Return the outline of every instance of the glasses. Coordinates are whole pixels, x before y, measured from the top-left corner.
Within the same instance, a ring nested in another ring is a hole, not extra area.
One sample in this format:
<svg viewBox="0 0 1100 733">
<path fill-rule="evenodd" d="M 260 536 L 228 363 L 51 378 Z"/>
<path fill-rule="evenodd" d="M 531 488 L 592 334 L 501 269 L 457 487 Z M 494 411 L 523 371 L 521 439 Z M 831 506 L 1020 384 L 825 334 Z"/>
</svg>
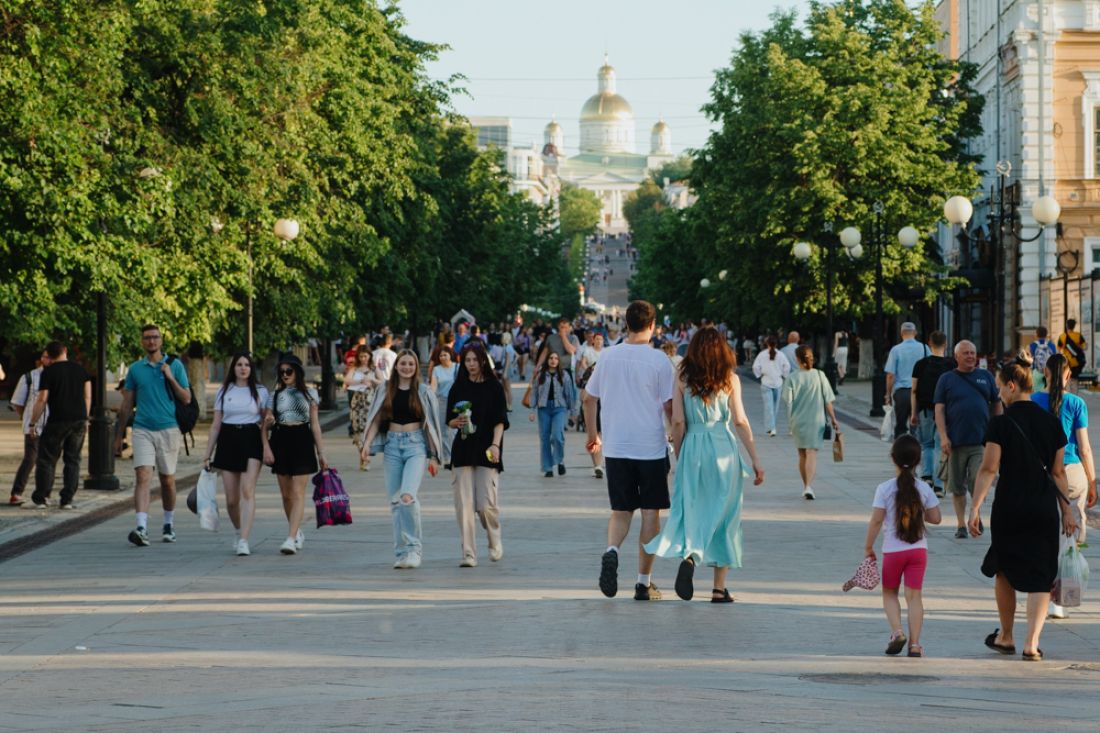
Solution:
<svg viewBox="0 0 1100 733">
<path fill-rule="evenodd" d="M 282 376 L 291 376 L 294 374 L 294 370 L 291 368 L 284 368 L 279 370 L 279 374 Z"/>
</svg>

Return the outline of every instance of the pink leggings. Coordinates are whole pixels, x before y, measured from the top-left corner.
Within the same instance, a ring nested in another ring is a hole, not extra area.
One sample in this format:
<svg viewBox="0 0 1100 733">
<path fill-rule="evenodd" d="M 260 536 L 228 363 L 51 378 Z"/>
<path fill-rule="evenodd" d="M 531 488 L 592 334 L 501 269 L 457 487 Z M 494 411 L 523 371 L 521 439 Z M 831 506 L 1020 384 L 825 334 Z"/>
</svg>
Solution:
<svg viewBox="0 0 1100 733">
<path fill-rule="evenodd" d="M 927 565 L 927 550 L 922 547 L 903 551 L 883 553 L 882 584 L 885 589 L 897 590 L 900 586 L 904 574 L 906 588 L 916 590 L 921 590 Z"/>
</svg>

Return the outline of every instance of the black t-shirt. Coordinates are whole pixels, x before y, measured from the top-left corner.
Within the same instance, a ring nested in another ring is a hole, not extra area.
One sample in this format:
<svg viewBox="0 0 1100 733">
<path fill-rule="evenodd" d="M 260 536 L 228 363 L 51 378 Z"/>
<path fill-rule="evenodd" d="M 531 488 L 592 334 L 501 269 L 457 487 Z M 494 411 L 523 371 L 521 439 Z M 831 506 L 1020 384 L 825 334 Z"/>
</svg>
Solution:
<svg viewBox="0 0 1100 733">
<path fill-rule="evenodd" d="M 953 358 L 931 355 L 918 360 L 913 366 L 912 377 L 918 380 L 916 395 L 918 410 L 934 410 L 934 398 L 936 386 L 941 375 L 956 368 L 956 363 Z"/>
<path fill-rule="evenodd" d="M 48 391 L 47 405 L 49 409 L 48 422 L 62 422 L 88 419 L 84 395 L 84 384 L 92 379 L 85 369 L 78 364 L 68 361 L 59 361 L 45 368 L 40 379 L 40 388 Z"/>
<path fill-rule="evenodd" d="M 990 419 L 985 440 L 1001 446 L 1000 473 L 994 503 L 996 508 L 1008 507 L 1023 510 L 1025 514 L 1043 508 L 1057 510 L 1055 490 L 1043 476 L 1043 465 L 1051 466 L 1058 450 L 1067 445 L 1067 438 L 1059 420 L 1035 403 L 1028 400 L 1017 402 L 1006 408 L 1005 413 Z"/>
<path fill-rule="evenodd" d="M 474 466 L 493 468 L 503 471 L 503 435 L 501 441 L 501 462 L 496 464 L 489 462 L 486 452 L 492 443 L 495 425 L 503 423 L 505 431 L 509 428 L 504 391 L 500 383 L 494 379 L 488 378 L 481 382 L 472 382 L 466 379 L 454 383 L 448 396 L 446 422 L 450 422 L 456 416 L 454 405 L 465 400 L 471 403 L 471 419 L 476 429 L 474 433 L 464 438 L 456 434 L 453 442 L 451 463 L 453 467 Z"/>
</svg>

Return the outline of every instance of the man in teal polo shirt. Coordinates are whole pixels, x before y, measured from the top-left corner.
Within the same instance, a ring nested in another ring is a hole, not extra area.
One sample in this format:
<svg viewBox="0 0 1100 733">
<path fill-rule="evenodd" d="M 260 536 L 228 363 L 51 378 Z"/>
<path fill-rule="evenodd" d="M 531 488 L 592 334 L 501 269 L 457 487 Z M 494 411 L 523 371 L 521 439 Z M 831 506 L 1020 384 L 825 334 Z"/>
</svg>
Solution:
<svg viewBox="0 0 1100 733">
<path fill-rule="evenodd" d="M 175 475 L 181 436 L 175 416 L 175 399 L 187 404 L 191 397 L 185 366 L 178 360 L 168 361 L 162 350 L 162 334 L 156 325 L 147 325 L 142 328 L 142 346 L 147 356 L 130 365 L 122 392 L 122 403 L 115 443 L 115 455 L 121 452 L 127 417 L 136 404 L 137 409 L 134 420 L 133 439 L 135 480 L 134 499 L 138 527 L 127 536 L 130 542 L 141 547 L 149 546 L 147 526 L 150 500 L 149 489 L 154 466 L 159 474 L 164 520 L 162 538 L 164 542 L 175 542 L 173 519 L 176 494 Z"/>
</svg>

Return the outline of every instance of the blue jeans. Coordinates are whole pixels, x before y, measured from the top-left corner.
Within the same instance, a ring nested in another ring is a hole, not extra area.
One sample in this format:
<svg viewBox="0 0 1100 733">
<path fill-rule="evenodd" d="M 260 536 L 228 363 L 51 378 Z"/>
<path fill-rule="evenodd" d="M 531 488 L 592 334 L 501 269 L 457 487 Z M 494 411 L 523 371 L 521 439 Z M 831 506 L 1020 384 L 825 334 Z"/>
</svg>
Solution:
<svg viewBox="0 0 1100 733">
<path fill-rule="evenodd" d="M 422 430 L 409 432 L 389 432 L 384 451 L 385 483 L 393 521 L 395 555 L 400 558 L 411 552 L 421 553 L 421 513 L 417 493 L 428 463 L 427 448 Z M 404 495 L 411 497 L 410 501 L 401 500 Z"/>
<path fill-rule="evenodd" d="M 569 409 L 565 407 L 539 407 L 537 410 L 540 436 L 542 471 L 546 472 L 552 470 L 555 465 L 563 463 L 564 459 L 565 428 Z"/>
<path fill-rule="evenodd" d="M 934 488 L 943 489 L 943 481 L 938 477 L 937 462 L 941 453 L 940 437 L 935 425 L 934 410 L 920 410 L 918 414 L 919 422 L 914 434 L 922 446 L 922 459 L 921 476 L 932 476 Z"/>
<path fill-rule="evenodd" d="M 764 427 L 766 432 L 772 432 L 776 431 L 776 422 L 780 398 L 781 387 L 767 387 L 762 385 L 761 390 L 764 406 Z"/>
</svg>

